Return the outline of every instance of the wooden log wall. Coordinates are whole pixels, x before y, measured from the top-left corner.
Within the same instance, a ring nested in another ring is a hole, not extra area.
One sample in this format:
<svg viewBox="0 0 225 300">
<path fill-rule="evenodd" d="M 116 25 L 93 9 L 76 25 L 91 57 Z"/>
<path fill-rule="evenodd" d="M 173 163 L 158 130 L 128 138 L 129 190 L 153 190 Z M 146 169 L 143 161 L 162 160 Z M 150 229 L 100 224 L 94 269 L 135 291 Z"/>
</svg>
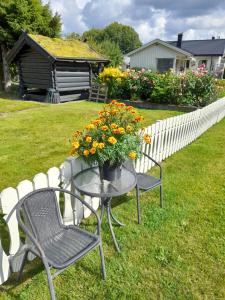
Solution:
<svg viewBox="0 0 225 300">
<path fill-rule="evenodd" d="M 56 69 L 55 73 L 56 83 L 56 89 L 60 92 L 74 91 L 78 91 L 85 90 L 90 88 L 90 68 L 89 64 L 84 62 L 80 63 L 76 62 L 66 62 L 60 61 L 62 62 L 56 62 Z"/>
<path fill-rule="evenodd" d="M 34 50 L 30 48 L 26 48 L 21 53 L 19 57 L 19 67 L 20 83 L 23 87 L 24 88 L 32 88 L 45 89 L 54 88 L 53 80 L 52 77 L 52 73 L 53 71 L 51 62 L 49 61 Z"/>
</svg>

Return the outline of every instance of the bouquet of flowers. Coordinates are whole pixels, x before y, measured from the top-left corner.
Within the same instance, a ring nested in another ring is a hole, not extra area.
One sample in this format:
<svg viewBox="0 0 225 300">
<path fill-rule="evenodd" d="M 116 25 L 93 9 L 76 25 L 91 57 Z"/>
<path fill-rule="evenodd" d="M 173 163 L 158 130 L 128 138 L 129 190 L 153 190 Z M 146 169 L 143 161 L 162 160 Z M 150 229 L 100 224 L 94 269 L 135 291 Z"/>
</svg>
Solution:
<svg viewBox="0 0 225 300">
<path fill-rule="evenodd" d="M 151 137 L 147 134 L 141 134 L 141 122 L 144 118 L 131 106 L 127 106 L 123 103 L 113 100 L 112 102 L 104 106 L 103 110 L 100 111 L 98 118 L 86 125 L 83 131 L 77 131 L 73 134 L 71 146 L 71 155 L 81 156 L 88 164 L 96 163 L 101 167 L 106 163 L 112 166 L 118 165 L 129 159 L 136 160 L 140 155 L 142 138 L 147 143 L 151 143 Z"/>
</svg>

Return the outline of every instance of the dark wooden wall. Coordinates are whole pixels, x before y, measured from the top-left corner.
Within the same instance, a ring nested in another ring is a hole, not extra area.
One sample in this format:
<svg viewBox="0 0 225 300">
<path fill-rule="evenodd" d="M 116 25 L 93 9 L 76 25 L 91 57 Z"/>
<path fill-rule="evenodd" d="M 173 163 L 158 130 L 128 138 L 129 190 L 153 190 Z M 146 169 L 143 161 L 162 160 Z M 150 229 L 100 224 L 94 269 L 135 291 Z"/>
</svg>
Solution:
<svg viewBox="0 0 225 300">
<path fill-rule="evenodd" d="M 26 46 L 21 52 L 19 56 L 18 62 L 20 81 L 20 85 L 24 88 L 32 88 L 45 89 L 54 88 L 53 71 L 51 62 L 34 50 Z"/>
<path fill-rule="evenodd" d="M 78 99 L 82 97 L 82 93 L 90 88 L 90 67 L 89 63 L 83 62 L 81 63 L 77 62 L 73 62 L 57 61 L 55 64 L 55 80 L 56 90 L 58 90 L 60 95 L 60 101 L 67 101 L 71 100 Z"/>
</svg>

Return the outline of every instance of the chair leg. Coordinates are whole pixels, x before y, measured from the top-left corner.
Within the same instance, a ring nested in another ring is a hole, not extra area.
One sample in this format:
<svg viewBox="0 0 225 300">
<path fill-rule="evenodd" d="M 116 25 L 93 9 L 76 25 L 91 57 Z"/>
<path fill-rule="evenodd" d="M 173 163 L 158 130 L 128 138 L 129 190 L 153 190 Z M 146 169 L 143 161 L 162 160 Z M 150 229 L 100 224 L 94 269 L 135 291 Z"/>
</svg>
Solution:
<svg viewBox="0 0 225 300">
<path fill-rule="evenodd" d="M 140 207 L 140 191 L 137 185 L 136 188 L 136 194 L 137 208 L 138 220 L 138 224 L 142 223 L 141 222 Z"/>
<path fill-rule="evenodd" d="M 161 184 L 160 187 L 160 207 L 163 208 L 163 188 Z"/>
<path fill-rule="evenodd" d="M 21 281 L 20 280 L 22 276 L 23 271 L 25 264 L 25 263 L 27 259 L 28 253 L 30 251 L 25 251 L 22 261 L 21 266 L 19 272 L 17 276 L 17 281 Z"/>
<path fill-rule="evenodd" d="M 102 243 L 100 243 L 99 247 L 101 262 L 101 268 L 103 279 L 104 281 L 106 278 L 106 273 L 105 266 L 104 257 Z"/>
<path fill-rule="evenodd" d="M 43 259 L 42 260 L 46 270 L 48 281 L 49 288 L 51 299 L 52 300 L 56 300 L 54 287 L 52 277 L 50 270 L 50 268 L 47 262 Z"/>
</svg>

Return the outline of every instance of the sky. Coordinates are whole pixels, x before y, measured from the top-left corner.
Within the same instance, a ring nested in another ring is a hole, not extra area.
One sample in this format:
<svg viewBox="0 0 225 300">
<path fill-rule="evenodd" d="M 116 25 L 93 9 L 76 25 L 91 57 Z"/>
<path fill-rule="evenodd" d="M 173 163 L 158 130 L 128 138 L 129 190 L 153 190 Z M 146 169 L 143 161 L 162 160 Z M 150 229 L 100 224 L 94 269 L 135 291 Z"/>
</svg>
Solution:
<svg viewBox="0 0 225 300">
<path fill-rule="evenodd" d="M 63 34 L 71 32 L 76 32 L 81 34 L 85 31 L 91 28 L 103 28 L 112 22 L 116 21 L 126 25 L 132 26 L 138 33 L 142 43 L 146 43 L 156 38 L 164 40 L 177 40 L 177 33 L 184 32 L 183 40 L 194 39 L 209 39 L 213 36 L 223 38 L 225 38 L 225 0 L 133 0 L 50 0 L 50 6 L 54 12 L 58 12 L 61 16 L 63 25 L 62 28 Z M 42 0 L 43 3 L 48 3 L 49 0 Z"/>
</svg>

